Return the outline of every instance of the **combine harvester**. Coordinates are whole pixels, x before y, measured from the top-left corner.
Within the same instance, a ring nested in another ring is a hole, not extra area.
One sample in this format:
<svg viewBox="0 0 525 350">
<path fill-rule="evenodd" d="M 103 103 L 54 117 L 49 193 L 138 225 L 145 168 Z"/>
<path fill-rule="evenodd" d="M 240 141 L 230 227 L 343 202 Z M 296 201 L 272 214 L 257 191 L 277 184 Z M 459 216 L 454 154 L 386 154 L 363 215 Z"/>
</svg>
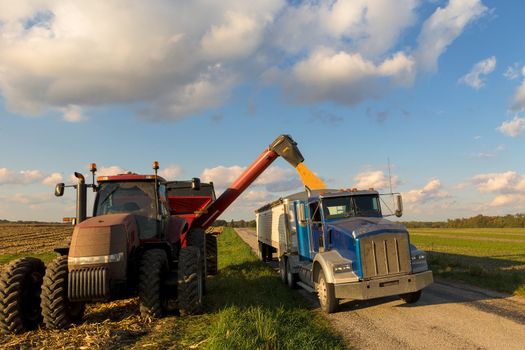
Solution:
<svg viewBox="0 0 525 350">
<path fill-rule="evenodd" d="M 386 220 L 382 212 L 380 194 L 373 189 L 363 190 L 352 189 L 346 190 L 326 189 L 325 185 L 310 172 L 306 170 L 302 176 L 304 183 L 312 185 L 306 187 L 306 191 L 290 195 L 268 204 L 256 210 L 256 223 L 260 257 L 266 261 L 272 259 L 273 252 L 278 254 L 281 280 L 291 288 L 298 285 L 310 292 L 317 293 L 322 310 L 328 313 L 336 311 L 340 299 L 350 299 L 365 300 L 387 296 L 398 295 L 409 304 L 419 300 L 422 289 L 433 282 L 432 272 L 428 268 L 425 254 L 410 243 L 410 238 L 405 226 Z M 398 218 L 402 215 L 402 200 L 400 194 L 395 194 L 395 213 Z M 298 170 L 300 174 L 304 165 L 300 164 Z"/>
<path fill-rule="evenodd" d="M 207 273 L 217 273 L 216 237 L 205 235 L 205 231 L 274 160 L 281 156 L 293 166 L 300 169 L 303 158 L 294 141 L 287 135 L 280 135 L 217 200 L 212 184 L 201 184 L 199 179 L 169 182 L 157 175 L 158 163 L 154 162 L 154 175 L 123 174 L 112 176 L 99 176 L 95 185 L 96 164 L 91 165 L 92 184 L 87 184 L 83 175 L 76 172 L 77 184 L 68 186 L 59 183 L 55 189 L 55 196 L 62 196 L 66 187 L 75 187 L 77 205 L 74 231 L 69 247 L 54 249 L 60 255 L 46 266 L 37 258 L 27 257 L 11 262 L 0 278 L 0 333 L 16 333 L 35 328 L 42 322 L 50 329 L 60 329 L 82 320 L 86 302 L 113 300 L 138 294 L 141 316 L 155 318 L 165 315 L 169 299 L 175 299 L 182 314 L 195 314 L 200 312 Z M 96 193 L 92 218 L 87 218 L 87 191 L 89 187 Z"/>
</svg>

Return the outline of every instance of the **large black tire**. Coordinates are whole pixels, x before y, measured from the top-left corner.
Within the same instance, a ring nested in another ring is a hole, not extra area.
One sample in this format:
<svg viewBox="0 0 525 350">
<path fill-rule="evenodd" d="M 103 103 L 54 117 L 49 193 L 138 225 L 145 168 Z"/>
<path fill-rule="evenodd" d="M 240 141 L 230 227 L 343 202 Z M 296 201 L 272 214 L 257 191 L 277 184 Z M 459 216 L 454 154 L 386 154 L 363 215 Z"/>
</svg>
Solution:
<svg viewBox="0 0 525 350">
<path fill-rule="evenodd" d="M 218 272 L 218 255 L 217 240 L 217 236 L 208 234 L 206 236 L 206 273 L 209 275 L 216 275 Z"/>
<path fill-rule="evenodd" d="M 331 283 L 327 283 L 323 270 L 321 269 L 319 272 L 318 278 L 315 284 L 315 288 L 318 295 L 319 300 L 321 308 L 324 312 L 328 313 L 332 313 L 336 311 L 339 304 L 339 300 L 335 298 L 335 294 L 334 285 Z"/>
<path fill-rule="evenodd" d="M 419 291 L 403 294 L 400 295 L 400 298 L 406 302 L 406 303 L 411 304 L 416 302 L 420 299 L 422 292 L 422 290 L 419 290 Z"/>
<path fill-rule="evenodd" d="M 207 269 L 206 271 L 207 266 L 206 261 L 206 235 L 204 230 L 200 228 L 194 228 L 189 231 L 187 235 L 187 247 L 198 247 L 202 261 L 202 278 L 203 292 L 206 292 L 206 285 Z"/>
<path fill-rule="evenodd" d="M 202 261 L 199 250 L 195 247 L 182 248 L 180 252 L 178 266 L 178 302 L 180 313 L 183 315 L 192 315 L 202 313 L 202 297 L 203 293 L 202 274 Z"/>
<path fill-rule="evenodd" d="M 81 321 L 85 310 L 85 302 L 70 302 L 67 295 L 68 289 L 68 273 L 67 256 L 59 256 L 52 261 L 47 267 L 43 282 L 41 296 L 41 305 L 44 324 L 50 329 L 62 329 L 68 327 L 73 323 L 77 323 Z"/>
<path fill-rule="evenodd" d="M 40 295 L 42 283 L 45 272 L 45 264 L 39 259 L 30 257 L 26 257 L 11 262 L 0 278 L 0 333 L 6 334 L 13 333 L 20 333 L 24 331 L 35 329 L 42 321 L 42 317 L 40 303 Z"/>
<path fill-rule="evenodd" d="M 141 259 L 139 269 L 139 280 L 138 285 L 139 305 L 141 316 L 147 318 L 160 318 L 166 314 L 168 302 L 168 294 L 164 284 L 169 269 L 167 256 L 165 251 L 161 249 L 151 249 L 144 252 Z"/>
</svg>

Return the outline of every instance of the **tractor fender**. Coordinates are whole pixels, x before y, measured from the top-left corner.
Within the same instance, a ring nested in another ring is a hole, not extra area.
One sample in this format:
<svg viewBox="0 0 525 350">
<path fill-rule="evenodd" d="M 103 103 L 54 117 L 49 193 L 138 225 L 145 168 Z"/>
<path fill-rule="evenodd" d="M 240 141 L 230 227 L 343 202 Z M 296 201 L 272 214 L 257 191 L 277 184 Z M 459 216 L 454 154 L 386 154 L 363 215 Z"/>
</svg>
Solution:
<svg viewBox="0 0 525 350">
<path fill-rule="evenodd" d="M 169 221 L 167 239 L 172 244 L 179 242 L 182 234 L 188 230 L 188 225 L 187 220 L 183 218 L 175 215 L 171 215 Z"/>
<path fill-rule="evenodd" d="M 314 258 L 313 265 L 313 282 L 316 282 L 318 278 L 319 272 L 322 268 L 327 283 L 335 283 L 334 278 L 334 273 L 333 266 L 337 264 L 348 260 L 344 258 L 340 255 L 338 251 L 334 250 L 330 250 L 325 252 L 317 253 Z"/>
</svg>

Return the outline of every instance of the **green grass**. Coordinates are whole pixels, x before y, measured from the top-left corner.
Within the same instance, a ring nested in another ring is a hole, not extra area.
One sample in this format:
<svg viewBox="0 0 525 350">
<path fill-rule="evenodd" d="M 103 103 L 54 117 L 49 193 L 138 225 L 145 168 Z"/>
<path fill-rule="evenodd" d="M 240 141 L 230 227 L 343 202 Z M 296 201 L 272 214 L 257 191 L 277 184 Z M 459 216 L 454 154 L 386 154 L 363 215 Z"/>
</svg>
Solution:
<svg viewBox="0 0 525 350">
<path fill-rule="evenodd" d="M 316 312 L 310 309 L 302 297 L 296 292 L 285 287 L 273 270 L 258 260 L 247 245 L 237 236 L 231 228 L 226 228 L 219 238 L 219 274 L 209 281 L 208 293 L 205 299 L 205 314 L 197 316 L 165 319 L 158 331 L 153 332 L 136 344 L 136 349 L 145 347 L 184 349 L 192 347 L 206 349 L 342 349 L 346 347 L 341 337 L 333 332 L 326 319 Z"/>
<path fill-rule="evenodd" d="M 411 242 L 419 248 L 428 252 L 428 258 L 430 266 L 435 274 L 442 277 L 466 282 L 493 290 L 525 296 L 525 229 L 428 229 L 410 229 Z"/>
<path fill-rule="evenodd" d="M 34 257 L 39 258 L 45 262 L 46 264 L 59 255 L 55 252 L 44 252 L 40 253 L 32 253 L 10 254 L 6 254 L 0 255 L 0 265 L 8 264 L 9 262 L 26 256 L 30 256 Z"/>
</svg>

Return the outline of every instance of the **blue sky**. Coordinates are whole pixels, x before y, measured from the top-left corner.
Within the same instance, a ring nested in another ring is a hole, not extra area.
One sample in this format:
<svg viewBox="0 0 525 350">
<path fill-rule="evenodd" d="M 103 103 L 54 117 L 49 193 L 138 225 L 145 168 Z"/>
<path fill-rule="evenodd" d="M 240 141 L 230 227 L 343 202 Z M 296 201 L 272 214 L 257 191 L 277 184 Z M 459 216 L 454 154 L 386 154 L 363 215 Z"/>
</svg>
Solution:
<svg viewBox="0 0 525 350">
<path fill-rule="evenodd" d="M 290 134 L 298 143 L 308 165 L 332 187 L 371 187 L 388 191 L 388 157 L 391 163 L 394 190 L 404 193 L 406 219 L 434 220 L 468 216 L 516 213 L 525 211 L 525 174 L 523 134 L 525 130 L 525 47 L 520 36 L 525 5 L 522 1 L 386 1 L 238 1 L 202 2 L 152 1 L 148 3 L 51 1 L 6 3 L 0 6 L 0 218 L 55 220 L 74 214 L 73 193 L 59 199 L 52 197 L 53 183 L 70 181 L 73 171 L 87 171 L 88 164 L 95 161 L 103 174 L 125 171 L 150 172 L 151 161 L 158 160 L 165 176 L 170 179 L 200 178 L 214 181 L 220 192 L 279 134 Z M 253 218 L 253 210 L 266 202 L 301 189 L 295 171 L 279 159 L 222 218 Z"/>
</svg>

